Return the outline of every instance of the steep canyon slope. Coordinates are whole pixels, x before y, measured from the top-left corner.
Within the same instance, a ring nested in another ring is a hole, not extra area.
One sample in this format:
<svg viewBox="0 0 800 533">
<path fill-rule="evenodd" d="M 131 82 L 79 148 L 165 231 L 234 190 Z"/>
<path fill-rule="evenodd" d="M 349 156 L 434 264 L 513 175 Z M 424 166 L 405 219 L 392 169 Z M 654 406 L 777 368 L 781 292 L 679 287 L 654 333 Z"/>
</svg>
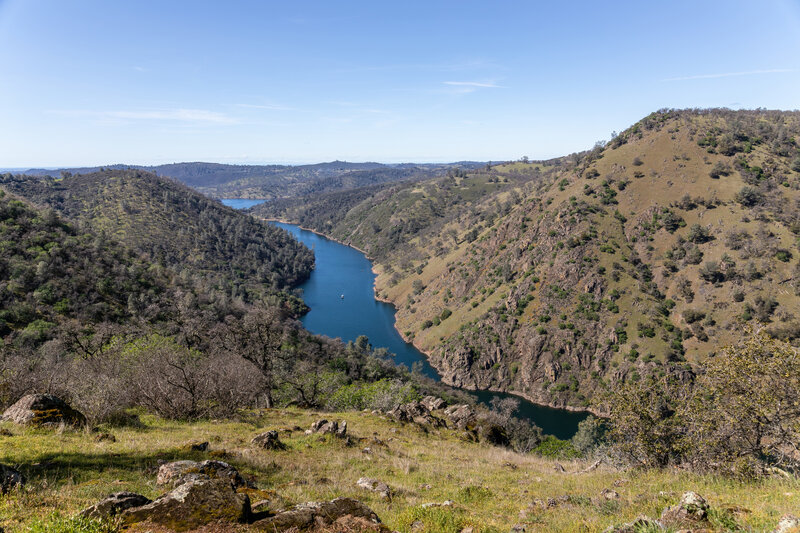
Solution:
<svg viewBox="0 0 800 533">
<path fill-rule="evenodd" d="M 463 387 L 510 391 L 549 405 L 603 410 L 602 393 L 619 383 L 653 373 L 673 373 L 688 381 L 720 347 L 740 338 L 747 325 L 763 324 L 774 336 L 794 340 L 800 337 L 800 268 L 798 264 L 798 234 L 800 230 L 800 112 L 705 110 L 664 110 L 651 114 L 608 142 L 586 152 L 546 162 L 518 162 L 450 172 L 445 177 L 270 203 L 254 210 L 261 216 L 294 221 L 366 251 L 376 263 L 378 296 L 396 303 L 399 331 L 425 351 L 446 382 Z"/>
</svg>

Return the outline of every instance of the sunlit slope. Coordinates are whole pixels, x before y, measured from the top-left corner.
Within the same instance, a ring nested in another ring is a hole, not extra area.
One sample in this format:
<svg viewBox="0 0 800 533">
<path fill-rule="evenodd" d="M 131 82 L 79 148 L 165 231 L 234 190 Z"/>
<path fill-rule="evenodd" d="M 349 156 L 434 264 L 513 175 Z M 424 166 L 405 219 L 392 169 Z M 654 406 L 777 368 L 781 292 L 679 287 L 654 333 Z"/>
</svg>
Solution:
<svg viewBox="0 0 800 533">
<path fill-rule="evenodd" d="M 446 380 L 459 386 L 511 390 L 552 405 L 587 406 L 615 383 L 653 373 L 671 372 L 688 379 L 699 364 L 721 346 L 739 337 L 747 323 L 763 323 L 778 336 L 793 339 L 800 335 L 797 233 L 800 229 L 800 151 L 800 118 L 797 113 L 709 111 L 664 111 L 650 115 L 602 147 L 546 163 L 498 165 L 417 184 L 384 189 L 342 212 L 326 197 L 307 199 L 315 216 L 296 205 L 288 216 L 365 250 L 378 261 L 378 294 L 398 304 L 398 329 L 427 352 Z"/>
</svg>

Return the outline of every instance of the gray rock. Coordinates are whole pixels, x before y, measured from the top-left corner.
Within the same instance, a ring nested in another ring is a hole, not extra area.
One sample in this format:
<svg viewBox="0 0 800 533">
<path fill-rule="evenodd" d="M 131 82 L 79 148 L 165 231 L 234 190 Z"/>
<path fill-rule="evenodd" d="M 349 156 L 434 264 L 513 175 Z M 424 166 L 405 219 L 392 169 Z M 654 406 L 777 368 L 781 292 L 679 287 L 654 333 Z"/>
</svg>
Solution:
<svg viewBox="0 0 800 533">
<path fill-rule="evenodd" d="M 138 494 L 130 492 L 119 492 L 110 495 L 97 503 L 79 513 L 80 517 L 92 519 L 106 519 L 114 517 L 126 510 L 143 506 L 152 503 L 150 499 Z"/>
<path fill-rule="evenodd" d="M 705 499 L 697 493 L 691 491 L 684 494 L 677 505 L 666 508 L 662 513 L 659 521 L 664 525 L 670 527 L 677 527 L 696 524 L 707 520 L 709 507 Z"/>
<path fill-rule="evenodd" d="M 334 421 L 329 421 L 325 419 L 321 419 L 313 423 L 311 427 L 311 433 L 331 434 L 335 434 L 338 430 L 338 423 Z"/>
<path fill-rule="evenodd" d="M 420 403 L 430 411 L 433 411 L 446 408 L 447 404 L 446 401 L 441 398 L 436 397 L 432 396 L 427 396 L 422 399 Z"/>
<path fill-rule="evenodd" d="M 621 497 L 617 491 L 610 489 L 603 489 L 605 490 L 601 491 L 601 495 L 604 499 L 609 500 L 617 500 Z"/>
<path fill-rule="evenodd" d="M 178 486 L 190 480 L 207 479 L 220 479 L 228 481 L 234 489 L 247 486 L 246 482 L 235 468 L 229 464 L 221 461 L 208 460 L 201 462 L 182 460 L 161 465 L 158 472 L 156 481 L 158 485 Z"/>
<path fill-rule="evenodd" d="M 446 417 L 459 429 L 463 430 L 474 424 L 476 417 L 474 410 L 468 405 L 464 404 L 462 405 L 456 405 L 446 408 L 444 412 Z"/>
<path fill-rule="evenodd" d="M 0 494 L 5 494 L 12 490 L 22 487 L 26 481 L 25 477 L 17 470 L 9 466 L 0 464 Z"/>
<path fill-rule="evenodd" d="M 389 486 L 383 482 L 373 478 L 362 477 L 357 481 L 357 485 L 360 487 L 370 491 L 379 493 L 384 499 L 391 499 L 392 492 Z"/>
<path fill-rule="evenodd" d="M 255 521 L 250 527 L 275 533 L 287 531 L 301 531 L 317 526 L 326 527 L 344 517 L 349 516 L 366 520 L 373 524 L 380 524 L 380 520 L 374 512 L 364 504 L 356 500 L 348 498 L 338 498 L 328 502 L 309 502 L 297 505 L 270 517 Z"/>
<path fill-rule="evenodd" d="M 790 514 L 785 514 L 787 515 L 782 516 L 776 527 L 772 533 L 789 533 L 793 531 L 800 530 L 800 518 L 794 516 Z"/>
<path fill-rule="evenodd" d="M 388 416 L 400 422 L 412 422 L 421 425 L 427 425 L 435 427 L 443 427 L 447 424 L 441 419 L 432 415 L 429 409 L 421 402 L 410 402 L 410 403 L 399 405 L 387 413 Z"/>
<path fill-rule="evenodd" d="M 286 449 L 285 444 L 280 441 L 278 431 L 272 430 L 260 434 L 253 438 L 251 442 L 259 447 L 272 450 L 282 450 Z"/>
<path fill-rule="evenodd" d="M 147 520 L 153 523 L 167 527 L 179 532 L 186 531 L 214 522 L 242 523 L 247 522 L 250 517 L 250 500 L 246 494 L 236 492 L 226 479 L 195 479 L 181 485 L 150 503 L 140 507 L 123 511 L 121 515 L 123 524 L 130 525 Z"/>
<path fill-rule="evenodd" d="M 85 425 L 86 420 L 83 414 L 71 407 L 61 399 L 53 395 L 45 394 L 31 394 L 24 396 L 3 413 L 2 420 L 24 425 L 55 426 L 63 424 L 75 426 Z"/>
</svg>

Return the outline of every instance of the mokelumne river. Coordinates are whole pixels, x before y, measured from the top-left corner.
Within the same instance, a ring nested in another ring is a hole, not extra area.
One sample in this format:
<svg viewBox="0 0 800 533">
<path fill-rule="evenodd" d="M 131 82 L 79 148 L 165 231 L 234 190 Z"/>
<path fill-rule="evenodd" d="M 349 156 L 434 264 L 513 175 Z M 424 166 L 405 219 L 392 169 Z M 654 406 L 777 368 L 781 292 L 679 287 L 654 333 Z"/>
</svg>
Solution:
<svg viewBox="0 0 800 533">
<path fill-rule="evenodd" d="M 375 299 L 374 288 L 375 277 L 368 259 L 359 251 L 293 225 L 281 223 L 273 223 L 285 229 L 314 251 L 316 266 L 309 279 L 299 287 L 303 290 L 303 298 L 311 310 L 301 319 L 304 325 L 310 332 L 352 342 L 360 335 L 366 335 L 373 346 L 386 348 L 395 355 L 394 361 L 409 367 L 418 360 L 422 365 L 422 372 L 429 376 L 439 380 L 439 375 L 429 364 L 425 356 L 411 344 L 404 341 L 395 328 L 395 310 L 393 306 Z M 578 424 L 587 414 L 540 406 L 515 396 L 521 402 L 516 416 L 531 420 L 547 433 L 562 438 L 570 438 L 575 432 Z M 493 397 L 506 398 L 509 394 L 487 391 L 467 391 L 487 406 Z M 240 200 L 222 200 L 225 204 L 235 208 L 251 207 Z"/>
</svg>

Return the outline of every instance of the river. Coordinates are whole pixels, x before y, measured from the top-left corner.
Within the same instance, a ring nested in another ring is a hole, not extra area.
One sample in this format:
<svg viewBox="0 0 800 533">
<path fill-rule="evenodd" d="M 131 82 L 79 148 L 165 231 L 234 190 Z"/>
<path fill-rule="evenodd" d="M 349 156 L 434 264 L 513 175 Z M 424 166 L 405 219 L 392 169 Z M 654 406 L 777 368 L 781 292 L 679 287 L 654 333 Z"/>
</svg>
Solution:
<svg viewBox="0 0 800 533">
<path fill-rule="evenodd" d="M 368 259 L 357 250 L 291 224 L 273 223 L 288 231 L 299 240 L 314 251 L 316 266 L 309 279 L 299 287 L 303 292 L 303 299 L 311 310 L 301 319 L 304 325 L 310 332 L 352 342 L 360 335 L 365 335 L 374 347 L 386 348 L 395 355 L 395 362 L 410 367 L 419 361 L 423 373 L 435 379 L 441 379 L 436 371 L 428 362 L 424 354 L 402 338 L 395 328 L 395 310 L 392 305 L 375 299 L 374 288 L 375 275 Z M 513 397 L 521 402 L 516 416 L 533 421 L 546 433 L 564 439 L 571 437 L 575 432 L 578 424 L 587 414 L 537 405 L 522 398 L 504 393 L 487 391 L 467 391 L 479 401 L 487 405 L 495 398 Z M 239 208 L 242 204 L 240 200 L 222 200 L 227 205 Z"/>
</svg>

